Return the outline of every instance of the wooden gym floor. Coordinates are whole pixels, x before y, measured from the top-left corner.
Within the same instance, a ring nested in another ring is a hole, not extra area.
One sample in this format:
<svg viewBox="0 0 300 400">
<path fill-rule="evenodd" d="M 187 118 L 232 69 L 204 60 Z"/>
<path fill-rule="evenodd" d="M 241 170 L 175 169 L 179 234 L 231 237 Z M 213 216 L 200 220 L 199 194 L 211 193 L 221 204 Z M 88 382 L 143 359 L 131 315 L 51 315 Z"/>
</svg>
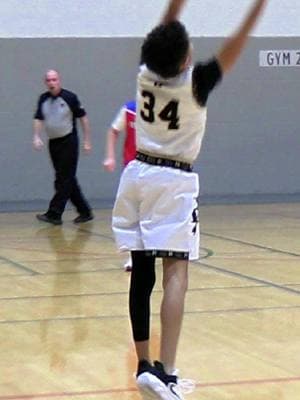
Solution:
<svg viewBox="0 0 300 400">
<path fill-rule="evenodd" d="M 69 211 L 65 213 L 63 227 L 49 226 L 35 220 L 34 213 L 0 213 L 0 400 L 50 399 L 83 400 L 140 400 L 133 376 L 136 364 L 128 320 L 127 299 L 129 276 L 122 268 L 122 260 L 116 252 L 110 227 L 110 211 L 97 211 L 95 220 L 77 227 L 71 222 L 75 215 Z M 185 398 L 193 400 L 300 400 L 300 204 L 257 205 L 203 206 L 200 210 L 202 237 L 200 261 L 190 265 L 190 280 L 186 303 L 186 311 L 177 361 L 181 376 L 194 379 L 197 383 L 196 391 Z M 158 358 L 160 283 L 160 264 L 158 264 L 158 275 L 152 304 L 152 358 Z"/>
</svg>

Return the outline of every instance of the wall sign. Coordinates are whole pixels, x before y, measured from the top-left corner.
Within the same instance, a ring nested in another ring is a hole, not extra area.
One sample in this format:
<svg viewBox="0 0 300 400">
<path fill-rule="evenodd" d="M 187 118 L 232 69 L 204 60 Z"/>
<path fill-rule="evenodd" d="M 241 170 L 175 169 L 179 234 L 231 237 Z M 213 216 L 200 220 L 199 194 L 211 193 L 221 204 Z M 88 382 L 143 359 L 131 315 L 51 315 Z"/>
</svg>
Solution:
<svg viewBox="0 0 300 400">
<path fill-rule="evenodd" d="M 259 54 L 259 63 L 260 67 L 300 67 L 300 49 L 298 50 L 261 50 Z"/>
</svg>

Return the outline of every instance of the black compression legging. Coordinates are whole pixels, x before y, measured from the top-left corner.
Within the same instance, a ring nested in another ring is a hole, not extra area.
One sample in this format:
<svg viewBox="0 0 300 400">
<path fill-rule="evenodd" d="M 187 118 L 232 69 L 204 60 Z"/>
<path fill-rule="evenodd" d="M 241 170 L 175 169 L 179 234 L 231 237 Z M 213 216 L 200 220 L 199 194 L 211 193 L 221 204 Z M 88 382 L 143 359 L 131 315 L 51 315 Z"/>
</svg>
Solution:
<svg viewBox="0 0 300 400">
<path fill-rule="evenodd" d="M 146 256 L 144 251 L 131 251 L 132 261 L 132 267 L 130 287 L 129 298 L 129 304 L 130 316 L 134 340 L 137 341 L 142 341 L 149 340 L 150 332 L 150 298 L 155 282 L 155 257 L 151 256 Z"/>
</svg>

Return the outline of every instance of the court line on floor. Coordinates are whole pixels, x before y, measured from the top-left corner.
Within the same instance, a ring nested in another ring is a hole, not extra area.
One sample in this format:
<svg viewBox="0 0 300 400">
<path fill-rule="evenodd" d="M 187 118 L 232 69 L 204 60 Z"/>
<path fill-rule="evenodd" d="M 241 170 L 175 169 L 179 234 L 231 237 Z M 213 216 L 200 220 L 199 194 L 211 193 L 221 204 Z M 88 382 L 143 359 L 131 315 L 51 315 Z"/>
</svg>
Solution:
<svg viewBox="0 0 300 400">
<path fill-rule="evenodd" d="M 195 263 L 197 263 L 203 267 L 225 274 L 248 280 L 252 282 L 254 282 L 267 286 L 298 295 L 300 295 L 300 290 L 295 289 L 266 280 L 258 278 L 253 277 L 242 273 L 230 270 L 225 268 L 203 263 L 201 261 L 197 262 Z"/>
<path fill-rule="evenodd" d="M 94 396 L 98 396 L 110 394 L 111 395 L 124 393 L 137 392 L 137 388 L 133 387 L 128 388 L 110 389 L 96 390 L 77 392 L 76 391 L 72 392 L 42 393 L 29 394 L 17 395 L 8 395 L 0 396 L 0 400 L 24 400 L 29 399 L 66 398 L 71 397 Z M 265 385 L 270 384 L 270 385 L 286 383 L 300 382 L 300 377 L 295 377 L 273 378 L 260 379 L 256 379 L 229 381 L 217 382 L 201 383 L 197 383 L 196 387 L 200 389 L 203 388 L 213 388 L 231 386 L 246 386 Z"/>
<path fill-rule="evenodd" d="M 53 272 L 49 272 L 45 273 L 35 272 L 29 276 L 28 274 L 20 274 L 22 273 L 16 274 L 0 274 L 0 278 L 16 278 L 21 277 L 23 278 L 28 277 L 32 278 L 33 275 L 38 276 L 38 278 L 50 276 L 54 276 L 73 275 L 94 274 L 96 274 L 106 272 L 120 271 L 120 267 L 115 267 L 113 268 L 106 268 L 100 269 L 100 268 L 93 270 L 70 271 L 56 272 L 58 271 Z"/>
<path fill-rule="evenodd" d="M 200 233 L 204 236 L 206 236 L 214 238 L 232 242 L 246 245 L 261 249 L 266 250 L 273 252 L 292 256 L 296 257 L 300 257 L 300 253 L 292 252 L 280 249 L 278 249 L 268 246 L 262 245 L 255 243 L 230 237 L 217 234 L 215 234 L 204 231 Z"/>
<path fill-rule="evenodd" d="M 48 295 L 25 296 L 11 297 L 0 297 L 0 301 L 21 300 L 31 300 L 54 299 L 69 298 L 90 297 L 107 296 L 124 295 L 128 295 L 128 290 L 125 291 L 113 292 L 84 293 L 72 294 Z M 215 291 L 222 290 L 228 290 L 253 289 L 265 287 L 269 287 L 269 285 L 242 285 L 240 286 L 224 286 L 197 288 L 192 288 L 187 291 L 190 292 Z M 163 289 L 159 290 L 154 290 L 153 293 L 163 293 Z"/>
<path fill-rule="evenodd" d="M 120 271 L 120 267 L 106 268 L 100 268 L 93 270 L 64 271 L 60 272 L 55 271 L 43 273 L 25 267 L 22 269 L 30 273 L 32 275 L 44 276 L 59 275 L 72 275 L 72 274 L 76 275 L 80 274 L 97 273 L 112 271 Z M 98 258 L 94 254 L 92 258 L 84 258 L 84 261 L 94 262 L 118 260 L 120 259 L 120 255 L 118 253 L 112 254 L 107 254 L 104 256 L 99 254 Z M 35 264 L 40 264 L 52 262 L 58 263 L 71 262 L 75 260 L 71 258 L 64 258 L 66 259 L 52 260 L 29 260 L 30 263 Z M 206 259 L 211 257 L 215 253 L 210 249 L 201 247 L 200 251 L 204 252 L 204 254 L 200 254 L 200 260 Z M 24 277 L 29 275 L 27 274 L 0 274 L 0 278 L 4 278 L 11 277 L 9 278 L 20 277 Z M 11 260 L 5 260 L 13 264 L 15 263 Z M 15 265 L 22 267 L 21 263 Z M 0 256 L 0 260 L 5 259 Z M 48 253 L 53 254 L 53 251 Z M 76 262 L 79 260 L 75 258 Z M 79 254 L 82 256 L 82 253 Z"/>
<path fill-rule="evenodd" d="M 38 275 L 39 273 L 35 271 L 34 271 L 27 267 L 8 258 L 1 256 L 0 255 L 0 260 L 1 260 L 15 267 L 20 270 L 25 271 L 31 274 L 32 275 Z"/>
<path fill-rule="evenodd" d="M 78 231 L 84 232 L 89 234 L 92 236 L 103 237 L 112 241 L 114 241 L 114 240 L 113 236 L 103 235 L 89 230 L 84 228 L 78 228 Z M 200 252 L 201 250 L 205 252 L 205 253 L 201 258 L 201 254 L 200 257 L 201 259 L 208 258 L 212 256 L 214 254 L 212 250 L 208 248 L 204 248 L 200 247 Z"/>
<path fill-rule="evenodd" d="M 0 325 L 9 324 L 23 324 L 30 323 L 53 322 L 66 322 L 83 321 L 94 320 L 121 319 L 128 319 L 128 314 L 110 315 L 103 315 L 81 316 L 63 316 L 50 318 L 22 320 L 0 320 Z M 197 310 L 195 311 L 185 311 L 185 316 L 192 315 L 223 314 L 246 313 L 252 313 L 273 311 L 292 310 L 296 310 L 300 309 L 300 305 L 294 305 L 292 306 L 255 307 L 228 309 Z M 161 317 L 159 312 L 154 312 L 150 314 L 153 317 Z"/>
<path fill-rule="evenodd" d="M 107 296 L 124 295 L 128 295 L 128 290 L 124 291 L 110 292 L 87 293 L 71 294 L 49 295 L 45 295 L 5 297 L 0 297 L 0 301 L 18 301 L 22 300 L 29 301 L 36 300 L 38 301 L 46 299 L 61 299 L 68 298 L 66 299 L 73 298 L 75 299 L 79 298 L 96 297 Z M 245 290 L 261 288 L 273 288 L 269 285 L 265 284 L 263 285 L 254 285 L 228 286 L 224 286 L 197 288 L 192 288 L 188 290 L 188 293 L 197 292 L 211 291 L 241 290 Z M 153 293 L 159 294 L 164 292 L 162 290 L 154 290 Z M 286 286 L 300 286 L 291 284 L 290 284 Z"/>
<path fill-rule="evenodd" d="M 300 376 L 296 377 L 273 378 L 259 379 L 253 379 L 237 381 L 229 381 L 206 383 L 200 383 L 196 385 L 196 386 L 200 388 L 209 387 L 213 388 L 217 387 L 228 386 L 239 386 L 248 385 L 255 386 L 253 385 L 272 384 L 289 383 L 296 382 L 300 381 Z M 0 400 L 2 400 L 1 398 L 0 396 Z"/>
<path fill-rule="evenodd" d="M 40 275 L 40 273 L 25 266 L 8 258 L 1 256 L 0 255 L 0 260 L 1 260 L 17 268 L 17 269 L 25 271 L 32 275 Z M 82 232 L 87 233 L 92 236 L 92 235 L 103 238 L 108 239 L 111 241 L 114 239 L 111 236 L 95 233 L 86 229 L 82 228 L 78 228 L 77 230 Z M 19 248 L 15 248 L 15 250 L 19 250 Z M 33 249 L 30 249 L 30 251 L 34 251 Z M 40 251 L 41 250 L 37 250 L 35 251 Z M 8 276 L 12 276 L 14 275 L 10 275 Z M 71 230 L 74 231 L 74 229 Z"/>
</svg>

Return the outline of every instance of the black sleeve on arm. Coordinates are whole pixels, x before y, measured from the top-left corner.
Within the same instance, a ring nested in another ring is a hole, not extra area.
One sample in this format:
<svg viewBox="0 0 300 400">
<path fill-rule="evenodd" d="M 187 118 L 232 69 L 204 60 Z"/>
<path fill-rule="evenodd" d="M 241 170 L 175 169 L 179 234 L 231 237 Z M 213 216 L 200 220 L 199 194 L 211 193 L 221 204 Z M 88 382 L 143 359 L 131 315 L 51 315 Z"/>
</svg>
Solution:
<svg viewBox="0 0 300 400">
<path fill-rule="evenodd" d="M 217 60 L 215 58 L 206 63 L 197 63 L 193 70 L 192 82 L 193 88 L 193 93 L 195 98 L 199 105 L 205 106 L 209 95 L 216 85 L 222 78 L 222 72 Z"/>
<path fill-rule="evenodd" d="M 81 118 L 85 116 L 86 114 L 86 112 L 84 108 L 82 107 L 78 98 L 77 95 L 69 91 L 65 90 L 63 90 L 61 94 L 61 95 L 68 104 L 75 118 Z"/>
<path fill-rule="evenodd" d="M 44 120 L 44 117 L 42 111 L 42 105 L 46 98 L 45 94 L 42 94 L 39 98 L 36 111 L 35 111 L 34 115 L 34 119 L 43 120 Z"/>
</svg>

